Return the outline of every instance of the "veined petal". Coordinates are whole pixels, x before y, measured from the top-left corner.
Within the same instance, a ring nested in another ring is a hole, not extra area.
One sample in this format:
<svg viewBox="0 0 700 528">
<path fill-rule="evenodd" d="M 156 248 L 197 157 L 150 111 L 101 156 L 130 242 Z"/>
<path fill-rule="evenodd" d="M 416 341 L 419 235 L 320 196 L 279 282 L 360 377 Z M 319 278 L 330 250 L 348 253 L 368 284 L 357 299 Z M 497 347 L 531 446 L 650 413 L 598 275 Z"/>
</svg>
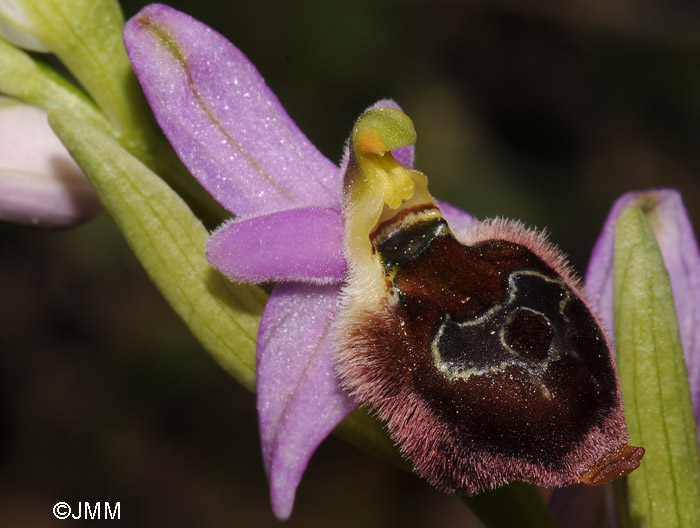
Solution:
<svg viewBox="0 0 700 528">
<path fill-rule="evenodd" d="M 591 306 L 600 317 L 607 334 L 611 339 L 614 335 L 613 277 L 614 236 L 615 224 L 622 210 L 630 204 L 631 194 L 626 194 L 615 202 L 606 220 L 602 231 L 594 246 L 585 277 L 585 291 L 587 299 Z"/>
<path fill-rule="evenodd" d="M 208 261 L 232 280 L 244 282 L 286 281 L 297 281 L 323 284 L 338 283 L 343 280 L 346 270 L 346 265 L 343 255 L 343 222 L 340 210 L 315 207 L 287 210 L 230 222 L 222 226 L 212 235 L 207 246 Z"/>
<path fill-rule="evenodd" d="M 290 515 L 297 486 L 312 454 L 320 443 L 356 405 L 340 387 L 335 373 L 332 348 L 332 335 L 339 302 L 340 285 L 316 286 L 296 284 L 277 284 L 274 289 L 263 315 L 258 336 L 257 369 L 257 390 L 259 421 L 264 463 L 270 486 L 273 509 L 278 519 L 285 519 Z"/>
<path fill-rule="evenodd" d="M 679 193 L 672 189 L 658 189 L 646 191 L 627 193 L 618 199 L 613 206 L 593 251 L 586 277 L 586 292 L 591 302 L 603 319 L 609 332 L 613 335 L 613 269 L 614 231 L 617 220 L 622 211 L 632 205 L 642 208 L 651 225 L 660 248 L 665 266 L 669 274 L 689 378 L 696 422 L 700 419 L 700 255 L 696 238 Z"/>
<path fill-rule="evenodd" d="M 90 218 L 101 209 L 92 186 L 48 124 L 46 112 L 37 107 L 18 103 L 10 98 L 0 98 L 0 219 L 46 227 L 66 227 Z"/>
<path fill-rule="evenodd" d="M 124 30 L 124 39 L 129 57 L 159 124 L 190 171 L 221 204 L 235 214 L 245 216 L 306 205 L 312 205 L 339 208 L 341 180 L 337 167 L 318 152 L 288 116 L 255 68 L 240 51 L 219 34 L 197 20 L 164 5 L 154 4 L 145 8 L 127 23 Z"/>
</svg>

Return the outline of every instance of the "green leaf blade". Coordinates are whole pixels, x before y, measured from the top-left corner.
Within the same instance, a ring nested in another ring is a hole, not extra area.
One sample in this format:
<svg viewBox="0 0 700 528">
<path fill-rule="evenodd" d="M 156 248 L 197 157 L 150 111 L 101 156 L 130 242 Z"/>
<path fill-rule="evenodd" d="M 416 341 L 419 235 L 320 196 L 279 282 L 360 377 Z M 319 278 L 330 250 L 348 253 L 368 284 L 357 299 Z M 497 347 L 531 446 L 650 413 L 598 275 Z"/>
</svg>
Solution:
<svg viewBox="0 0 700 528">
<path fill-rule="evenodd" d="M 93 183 L 103 205 L 111 215 L 144 268 L 163 295 L 211 355 L 246 388 L 253 391 L 255 382 L 255 350 L 257 329 L 267 295 L 257 286 L 232 284 L 209 265 L 205 256 L 205 248 L 209 233 L 177 194 L 154 173 L 125 150 L 117 141 L 68 113 L 56 112 L 49 115 L 51 124 L 72 155 Z"/>
<path fill-rule="evenodd" d="M 121 39 L 121 33 L 124 22 L 120 6 L 116 0 L 24 0 L 22 7 L 26 15 L 31 21 L 37 34 L 68 68 L 114 124 L 122 135 L 136 132 L 146 124 L 142 117 L 148 115 L 147 109 L 134 76 Z"/>
<path fill-rule="evenodd" d="M 59 109 L 69 110 L 79 118 L 90 121 L 94 125 L 106 131 L 112 132 L 113 128 L 85 94 L 44 63 L 0 38 L 0 92 L 40 107 L 48 111 Z"/>
</svg>

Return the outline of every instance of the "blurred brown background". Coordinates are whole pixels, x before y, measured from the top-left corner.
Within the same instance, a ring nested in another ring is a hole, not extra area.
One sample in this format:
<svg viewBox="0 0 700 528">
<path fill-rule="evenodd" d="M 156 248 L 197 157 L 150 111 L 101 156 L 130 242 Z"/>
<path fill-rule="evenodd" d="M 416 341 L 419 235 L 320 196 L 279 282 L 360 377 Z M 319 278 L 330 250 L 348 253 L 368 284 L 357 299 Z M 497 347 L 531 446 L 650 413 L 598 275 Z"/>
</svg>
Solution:
<svg viewBox="0 0 700 528">
<path fill-rule="evenodd" d="M 670 185 L 681 190 L 696 227 L 700 221 L 700 4 L 689 0 L 663 2 L 601 1 L 377 1 L 333 2 L 321 0 L 235 2 L 183 1 L 169 2 L 222 32 L 250 57 L 300 127 L 330 159 L 338 161 L 354 118 L 378 98 L 393 97 L 414 120 L 418 131 L 417 168 L 429 175 L 432 193 L 480 217 L 506 215 L 547 229 L 583 275 L 591 249 L 613 199 L 628 190 Z M 57 501 L 121 501 L 122 526 L 277 526 L 269 507 L 257 435 L 253 396 L 242 389 L 209 358 L 153 289 L 108 217 L 104 214 L 76 230 L 50 233 L 0 224 L 0 526 L 59 526 L 50 511 Z M 290 527 L 465 527 L 466 510 L 458 499 L 437 493 L 416 478 L 389 468 L 333 438 L 322 445 L 302 482 Z M 127 17 L 136 13 L 146 2 L 122 1 Z"/>
</svg>

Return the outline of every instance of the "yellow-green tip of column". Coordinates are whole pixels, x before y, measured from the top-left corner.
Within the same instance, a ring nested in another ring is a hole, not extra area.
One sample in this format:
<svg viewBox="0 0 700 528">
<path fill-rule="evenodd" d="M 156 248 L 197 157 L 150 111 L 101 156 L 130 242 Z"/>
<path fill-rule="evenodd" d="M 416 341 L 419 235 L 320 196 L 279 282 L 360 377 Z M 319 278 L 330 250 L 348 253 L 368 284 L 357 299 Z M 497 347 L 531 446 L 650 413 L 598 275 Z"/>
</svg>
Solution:
<svg viewBox="0 0 700 528">
<path fill-rule="evenodd" d="M 375 154 L 382 155 L 386 152 L 405 146 L 415 144 L 416 140 L 416 133 L 412 120 L 405 114 L 399 110 L 392 108 L 377 108 L 365 112 L 358 120 L 353 128 L 352 140 L 355 151 L 362 155 Z"/>
<path fill-rule="evenodd" d="M 351 135 L 349 160 L 344 179 L 343 202 L 345 221 L 346 254 L 352 270 L 363 269 L 383 285 L 382 271 L 372 249 L 370 241 L 371 234 L 379 225 L 395 216 L 405 209 L 427 204 L 436 207 L 434 201 L 427 191 L 427 178 L 422 174 L 401 165 L 395 160 L 391 152 L 401 147 L 412 145 L 416 140 L 416 133 L 412 120 L 405 114 L 397 109 L 385 107 L 368 110 L 356 122 Z"/>
<path fill-rule="evenodd" d="M 377 108 L 365 112 L 358 120 L 353 129 L 351 145 L 351 157 L 349 169 L 346 175 L 346 188 L 353 200 L 366 201 L 370 196 L 371 209 L 380 209 L 385 204 L 394 209 L 398 208 L 404 200 L 409 199 L 413 194 L 415 186 L 407 170 L 396 162 L 390 152 L 395 149 L 416 143 L 416 134 L 412 120 L 404 113 L 393 108 Z"/>
</svg>

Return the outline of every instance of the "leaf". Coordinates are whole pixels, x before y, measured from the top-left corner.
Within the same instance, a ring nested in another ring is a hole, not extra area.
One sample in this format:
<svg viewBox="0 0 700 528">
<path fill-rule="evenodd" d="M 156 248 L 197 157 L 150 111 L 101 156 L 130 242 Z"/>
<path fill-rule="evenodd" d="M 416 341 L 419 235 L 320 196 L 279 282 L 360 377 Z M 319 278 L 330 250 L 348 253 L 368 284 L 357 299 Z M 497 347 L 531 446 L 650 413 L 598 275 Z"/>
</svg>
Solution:
<svg viewBox="0 0 700 528">
<path fill-rule="evenodd" d="M 84 93 L 66 80 L 44 63 L 0 38 L 0 92 L 22 100 L 26 102 L 43 108 L 48 111 L 56 109 L 71 110 L 76 116 L 89 121 L 94 125 L 107 131 L 111 130 L 111 125 Z"/>
<path fill-rule="evenodd" d="M 91 180 L 103 205 L 109 212 L 147 273 L 166 299 L 209 353 L 235 378 L 249 390 L 253 390 L 255 379 L 255 350 L 257 329 L 267 295 L 256 285 L 233 285 L 210 266 L 205 257 L 205 246 L 209 233 L 177 194 L 154 173 L 126 151 L 117 141 L 67 112 L 52 112 L 49 117 L 52 126 L 71 154 Z"/>
<path fill-rule="evenodd" d="M 33 26 L 35 33 L 69 69 L 121 133 L 137 132 L 144 124 L 143 116 L 148 116 L 147 108 L 140 93 L 121 39 L 121 33 L 124 22 L 120 7 L 117 0 L 23 0 L 22 5 L 25 15 Z"/>
<path fill-rule="evenodd" d="M 615 232 L 614 281 L 615 331 L 618 367 L 631 444 L 645 447 L 646 453 L 640 468 L 628 476 L 627 485 L 630 521 L 633 527 L 700 527 L 700 470 L 695 425 L 686 369 L 669 278 L 653 232 L 642 210 L 631 206 L 620 215 Z"/>
</svg>

